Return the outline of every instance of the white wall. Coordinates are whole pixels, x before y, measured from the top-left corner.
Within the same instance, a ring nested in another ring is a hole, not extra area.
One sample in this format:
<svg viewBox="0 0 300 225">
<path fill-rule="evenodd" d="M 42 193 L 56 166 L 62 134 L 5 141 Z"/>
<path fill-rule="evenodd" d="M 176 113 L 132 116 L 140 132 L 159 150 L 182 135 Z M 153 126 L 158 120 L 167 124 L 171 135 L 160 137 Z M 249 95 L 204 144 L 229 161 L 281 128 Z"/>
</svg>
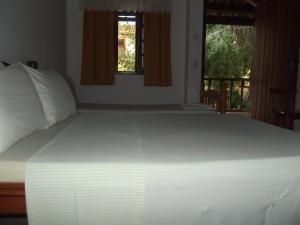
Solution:
<svg viewBox="0 0 300 225">
<path fill-rule="evenodd" d="M 0 40 L 0 61 L 6 61 L 10 63 L 18 61 L 25 62 L 29 60 L 34 60 L 38 62 L 41 68 L 46 68 L 53 67 L 60 72 L 65 72 L 66 55 L 65 52 L 66 48 L 65 13 L 65 0 L 0 0 L 0 27 L 1 31 Z"/>
<path fill-rule="evenodd" d="M 0 61 L 14 62 L 19 61 L 25 62 L 29 60 L 37 60 L 41 68 L 46 68 L 53 67 L 62 73 L 68 72 L 68 74 L 73 80 L 81 102 L 92 103 L 119 104 L 177 104 L 199 102 L 200 77 L 201 73 L 201 44 L 203 5 L 203 0 L 173 0 L 172 27 L 172 62 L 173 86 L 168 88 L 160 87 L 144 87 L 143 82 L 143 76 L 132 76 L 116 75 L 116 85 L 112 86 L 80 86 L 82 34 L 82 13 L 78 8 L 78 0 L 67 0 L 67 9 L 65 0 L 28 0 L 24 1 L 16 0 L 0 0 L 0 25 L 1 29 L 0 42 Z M 187 8 L 189 4 L 189 11 Z"/>
<path fill-rule="evenodd" d="M 113 86 L 80 86 L 82 35 L 82 27 L 83 17 L 82 12 L 78 10 L 78 1 L 71 0 L 67 0 L 67 68 L 68 74 L 73 80 L 75 84 L 77 93 L 81 102 L 90 103 L 115 104 L 180 104 L 184 103 L 185 93 L 188 93 L 190 101 L 197 101 L 199 91 L 195 89 L 200 86 L 201 65 L 195 69 L 191 69 L 186 67 L 187 52 L 191 55 L 190 60 L 196 60 L 197 54 L 201 55 L 201 40 L 196 43 L 193 42 L 189 47 L 190 51 L 187 51 L 187 37 L 193 35 L 187 35 L 187 27 L 188 21 L 192 21 L 190 28 L 191 32 L 202 33 L 202 20 L 203 0 L 191 0 L 192 4 L 189 17 L 187 14 L 187 6 L 188 0 L 173 0 L 172 25 L 171 29 L 172 49 L 172 60 L 173 86 L 168 88 L 162 87 L 144 87 L 143 82 L 143 76 L 133 75 L 116 75 L 116 84 Z M 185 86 L 189 87 L 191 91 L 185 91 Z M 202 58 L 199 58 L 199 65 Z M 193 11 L 196 16 L 192 16 Z M 191 66 L 191 62 L 187 65 Z M 184 84 L 187 80 L 187 85 Z"/>
<path fill-rule="evenodd" d="M 190 0 L 189 2 L 188 9 L 189 13 L 188 18 L 189 19 L 188 24 L 188 40 L 187 45 L 188 49 L 187 68 L 187 75 L 186 96 L 186 103 L 199 103 L 200 99 L 199 98 L 201 78 L 202 48 L 203 24 L 203 8 L 204 6 L 203 1 L 195 0 Z"/>
</svg>

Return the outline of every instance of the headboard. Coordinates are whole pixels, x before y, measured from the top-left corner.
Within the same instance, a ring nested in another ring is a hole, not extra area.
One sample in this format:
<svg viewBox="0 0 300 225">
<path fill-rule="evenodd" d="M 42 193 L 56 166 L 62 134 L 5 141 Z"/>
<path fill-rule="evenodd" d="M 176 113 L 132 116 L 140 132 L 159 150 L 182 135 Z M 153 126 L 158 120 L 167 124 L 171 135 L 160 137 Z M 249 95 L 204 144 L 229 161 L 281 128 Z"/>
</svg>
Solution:
<svg viewBox="0 0 300 225">
<path fill-rule="evenodd" d="M 38 63 L 35 61 L 27 61 L 26 65 L 27 63 L 27 66 L 33 67 L 31 68 L 37 69 L 38 67 Z M 10 64 L 6 62 L 2 61 L 1 62 L 2 64 L 6 66 L 9 66 Z"/>
</svg>

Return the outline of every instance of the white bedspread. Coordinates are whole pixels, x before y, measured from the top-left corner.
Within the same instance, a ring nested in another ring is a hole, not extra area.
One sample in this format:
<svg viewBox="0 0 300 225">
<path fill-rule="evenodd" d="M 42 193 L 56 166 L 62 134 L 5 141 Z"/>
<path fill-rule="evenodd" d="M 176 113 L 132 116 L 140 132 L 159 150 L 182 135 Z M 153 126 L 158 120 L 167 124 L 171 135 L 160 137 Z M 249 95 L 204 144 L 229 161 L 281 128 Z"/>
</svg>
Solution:
<svg viewBox="0 0 300 225">
<path fill-rule="evenodd" d="M 236 116 L 212 114 L 146 113 L 134 113 L 83 113 L 56 138 L 32 158 L 26 168 L 26 190 L 28 214 L 30 225 L 193 225 L 300 225 L 300 135 L 295 133 Z"/>
<path fill-rule="evenodd" d="M 0 154 L 0 182 L 12 182 L 23 183 L 25 179 L 25 169 L 27 161 L 37 152 L 54 138 L 79 115 L 79 113 L 62 122 L 55 125 L 50 128 L 36 132 L 30 136 L 25 138 L 21 140 L 11 147 L 4 152 Z"/>
</svg>

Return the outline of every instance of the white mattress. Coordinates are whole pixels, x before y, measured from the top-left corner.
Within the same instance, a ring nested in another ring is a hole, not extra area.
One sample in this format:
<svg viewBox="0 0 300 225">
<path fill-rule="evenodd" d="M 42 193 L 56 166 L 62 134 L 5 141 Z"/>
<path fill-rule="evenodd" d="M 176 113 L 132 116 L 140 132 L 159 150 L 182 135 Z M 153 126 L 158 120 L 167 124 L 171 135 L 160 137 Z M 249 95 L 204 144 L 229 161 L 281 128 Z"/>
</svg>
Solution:
<svg viewBox="0 0 300 225">
<path fill-rule="evenodd" d="M 31 225 L 103 224 L 108 225 L 263 225 L 300 225 L 300 137 L 297 133 L 277 128 L 252 120 L 230 115 L 181 113 L 134 113 L 83 113 L 31 159 L 26 168 L 26 190 L 28 214 Z"/>
<path fill-rule="evenodd" d="M 69 124 L 79 115 L 77 113 L 76 115 L 63 122 L 52 127 L 46 130 L 42 130 L 37 132 L 30 136 L 20 141 L 4 152 L 0 156 L 0 182 L 24 182 L 25 178 L 25 167 L 28 160 L 44 146 L 49 142 L 65 128 Z"/>
</svg>

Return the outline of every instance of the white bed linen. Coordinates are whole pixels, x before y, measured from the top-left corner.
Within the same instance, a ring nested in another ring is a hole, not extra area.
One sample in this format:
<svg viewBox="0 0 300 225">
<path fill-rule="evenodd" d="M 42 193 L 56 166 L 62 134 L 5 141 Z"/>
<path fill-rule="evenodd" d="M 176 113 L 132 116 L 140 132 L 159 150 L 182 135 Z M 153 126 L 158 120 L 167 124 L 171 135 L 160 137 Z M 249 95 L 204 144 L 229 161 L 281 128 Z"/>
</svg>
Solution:
<svg viewBox="0 0 300 225">
<path fill-rule="evenodd" d="M 69 124 L 80 114 L 76 114 L 67 120 L 52 127 L 46 130 L 41 130 L 24 139 L 21 140 L 1 154 L 0 155 L 0 182 L 25 182 L 25 167 L 28 160 L 44 146 L 52 140 L 56 136 Z"/>
<path fill-rule="evenodd" d="M 18 141 L 28 136 L 34 132 L 43 128 L 46 123 L 42 109 L 41 103 L 30 79 L 19 64 L 14 64 L 4 69 L 0 70 L 0 154 Z"/>
<path fill-rule="evenodd" d="M 198 113 L 116 113 L 83 113 L 70 125 L 31 159 L 26 168 L 26 191 L 28 214 L 30 225 L 72 225 L 76 224 L 89 225 L 201 225 L 300 225 L 300 138 L 299 134 L 236 116 Z"/>
<path fill-rule="evenodd" d="M 50 128 L 36 132 L 32 135 L 20 141 L 1 154 L 0 155 L 0 182 L 24 182 L 25 178 L 25 166 L 28 160 L 36 153 L 56 136 L 62 130 L 75 119 L 79 115 L 74 115 L 69 119 Z M 166 106 L 154 107 L 156 106 L 150 107 L 119 106 L 95 105 L 89 105 L 78 110 L 78 114 L 81 112 L 91 112 L 95 113 L 104 112 L 108 113 L 121 112 L 127 113 L 128 112 L 145 112 L 152 113 L 156 112 L 165 113 L 207 113 L 204 106 L 200 109 L 186 110 L 188 111 L 183 110 L 181 106 L 174 106 L 170 107 Z M 215 113 L 215 111 L 211 111 L 211 113 Z"/>
<path fill-rule="evenodd" d="M 52 69 L 47 71 L 40 71 L 24 65 L 21 65 L 28 74 L 32 81 L 41 102 L 47 123 L 46 128 L 64 120 L 72 115 L 76 112 L 76 106 L 74 98 L 70 89 L 66 82 L 61 75 Z"/>
</svg>

